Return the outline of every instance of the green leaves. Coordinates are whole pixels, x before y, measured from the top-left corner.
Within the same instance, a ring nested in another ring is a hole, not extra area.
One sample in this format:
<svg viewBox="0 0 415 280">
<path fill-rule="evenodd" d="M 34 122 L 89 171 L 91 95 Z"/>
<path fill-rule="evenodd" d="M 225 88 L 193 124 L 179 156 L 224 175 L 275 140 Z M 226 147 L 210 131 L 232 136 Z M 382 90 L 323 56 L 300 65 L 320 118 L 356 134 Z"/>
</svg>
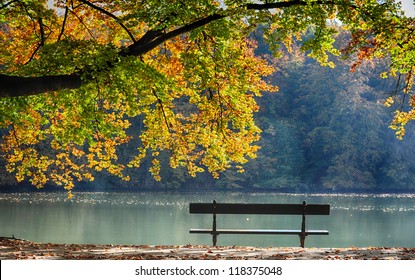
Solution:
<svg viewBox="0 0 415 280">
<path fill-rule="evenodd" d="M 113 1 L 103 0 L 93 4 L 82 1 L 16 1 L 0 10 L 1 73 L 6 76 L 31 77 L 71 76 L 82 77 L 73 91 L 63 82 L 55 87 L 60 91 L 47 93 L 29 92 L 38 95 L 1 101 L 0 124 L 10 132 L 4 138 L 2 148 L 11 169 L 20 179 L 30 178 L 39 186 L 50 180 L 71 190 L 75 180 L 93 179 L 92 172 L 105 170 L 112 174 L 128 179 L 123 173 L 126 166 L 139 167 L 147 156 L 151 159 L 150 171 L 158 180 L 161 168 L 160 156 L 168 154 L 171 167 L 185 167 L 192 176 L 207 169 L 216 178 L 221 171 L 236 166 L 240 171 L 247 160 L 255 157 L 260 130 L 253 117 L 259 108 L 255 100 L 263 91 L 276 91 L 277 87 L 269 84 L 264 77 L 274 72 L 265 60 L 255 56 L 255 42 L 247 36 L 259 26 L 265 27 L 264 37 L 277 57 L 282 44 L 289 51 L 293 51 L 293 42 L 303 40 L 300 49 L 323 65 L 333 67 L 331 57 L 341 54 L 335 46 L 337 33 L 343 27 L 351 31 L 351 39 L 346 51 L 350 58 L 357 53 L 355 69 L 363 60 L 390 54 L 392 63 L 390 75 L 399 73 L 406 76 L 407 86 L 404 94 L 411 92 L 414 60 L 413 20 L 404 18 L 392 0 L 379 4 L 375 1 L 277 1 L 253 3 L 241 0 L 223 1 Z M 129 144 L 136 146 L 138 152 L 127 162 L 119 162 L 118 147 Z M 29 166 L 38 162 L 41 167 Z M 2 96 L 12 96 L 8 91 Z M 52 3 L 57 9 L 49 9 Z"/>
</svg>

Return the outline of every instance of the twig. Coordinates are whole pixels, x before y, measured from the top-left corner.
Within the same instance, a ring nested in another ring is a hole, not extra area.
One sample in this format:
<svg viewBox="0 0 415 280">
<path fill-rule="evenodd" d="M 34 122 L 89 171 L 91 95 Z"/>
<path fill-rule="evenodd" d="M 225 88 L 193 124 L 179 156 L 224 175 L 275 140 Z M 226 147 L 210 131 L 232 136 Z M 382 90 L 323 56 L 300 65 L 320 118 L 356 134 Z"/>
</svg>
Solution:
<svg viewBox="0 0 415 280">
<path fill-rule="evenodd" d="M 65 12 L 63 21 L 61 30 L 59 35 L 57 41 L 60 41 L 62 36 L 64 32 L 67 19 L 69 11 L 69 8 L 67 7 L 65 7 Z"/>
<path fill-rule="evenodd" d="M 72 10 L 69 11 L 76 16 L 79 21 L 86 29 L 90 35 L 95 41 L 96 39 L 95 37 L 90 30 L 80 17 Z"/>
<path fill-rule="evenodd" d="M 169 132 L 170 133 L 172 133 L 172 131 L 167 119 L 167 118 L 164 108 L 162 101 L 158 96 L 156 92 L 154 91 L 156 90 L 152 90 L 153 93 L 155 97 L 156 97 L 161 109 L 163 116 L 164 119 Z"/>
<path fill-rule="evenodd" d="M 80 2 L 85 4 L 94 9 L 99 11 L 99 12 L 103 13 L 108 16 L 114 19 L 126 32 L 132 40 L 134 42 L 136 42 L 135 38 L 131 32 L 129 30 L 122 22 L 118 17 L 102 8 L 88 1 L 84 0 L 79 0 Z"/>
</svg>

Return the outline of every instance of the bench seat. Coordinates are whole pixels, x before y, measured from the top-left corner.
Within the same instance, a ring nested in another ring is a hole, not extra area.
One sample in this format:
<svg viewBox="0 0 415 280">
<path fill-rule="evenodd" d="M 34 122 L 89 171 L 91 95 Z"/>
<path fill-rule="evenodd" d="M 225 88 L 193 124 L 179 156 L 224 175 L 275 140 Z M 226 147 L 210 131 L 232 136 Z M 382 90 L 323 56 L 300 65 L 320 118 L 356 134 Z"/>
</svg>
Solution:
<svg viewBox="0 0 415 280">
<path fill-rule="evenodd" d="M 277 234 L 286 235 L 301 235 L 303 231 L 299 230 L 295 230 L 275 229 L 218 229 L 215 231 L 217 235 L 222 234 L 272 234 L 279 235 Z M 325 230 L 306 230 L 304 235 L 329 235 L 329 231 Z M 191 229 L 190 228 L 189 233 L 200 234 L 212 234 L 215 232 L 211 229 Z"/>
</svg>

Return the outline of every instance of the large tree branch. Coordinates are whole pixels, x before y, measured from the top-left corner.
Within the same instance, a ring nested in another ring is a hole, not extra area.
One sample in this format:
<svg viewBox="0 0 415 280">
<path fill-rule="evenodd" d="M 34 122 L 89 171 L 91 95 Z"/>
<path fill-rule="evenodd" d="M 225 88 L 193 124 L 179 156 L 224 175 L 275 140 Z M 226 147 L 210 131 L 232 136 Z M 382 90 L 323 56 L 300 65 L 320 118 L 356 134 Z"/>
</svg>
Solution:
<svg viewBox="0 0 415 280">
<path fill-rule="evenodd" d="M 206 25 L 216 20 L 227 17 L 224 15 L 218 14 L 214 14 L 201 19 L 196 21 L 192 23 L 176 29 L 165 33 L 161 31 L 153 30 L 148 31 L 142 38 L 135 43 L 129 46 L 128 50 L 126 54 L 136 56 L 142 55 L 168 40 L 175 37 L 193 30 Z"/>
<path fill-rule="evenodd" d="M 81 77 L 77 74 L 56 76 L 32 77 L 27 77 L 9 76 L 0 74 L 0 97 L 13 97 L 33 95 L 43 93 L 65 89 L 75 89 L 80 87 L 82 83 Z"/>
<path fill-rule="evenodd" d="M 23 77 L 0 75 L 0 98 L 9 97 L 24 96 L 40 94 L 51 91 L 55 91 L 63 89 L 74 89 L 78 88 L 82 85 L 81 72 L 70 74 L 71 75 L 35 77 Z M 226 11 L 223 13 L 215 13 L 170 31 L 166 32 L 162 30 L 150 30 L 126 49 L 120 51 L 119 56 L 139 56 L 144 54 L 155 48 L 159 45 L 172 38 L 191 31 L 217 20 L 227 17 Z M 302 6 L 309 5 L 306 1 L 296 0 L 285 2 L 281 2 L 258 4 L 247 4 L 240 8 L 245 8 L 248 10 L 261 10 L 283 8 L 287 8 L 295 6 Z M 335 5 L 334 1 L 317 1 L 312 4 L 326 5 L 329 4 Z M 81 1 L 86 4 L 91 5 L 89 1 Z M 109 63 L 111 68 L 114 64 Z M 97 5 L 95 8 L 100 9 Z M 104 11 L 107 15 L 111 15 Z"/>
<path fill-rule="evenodd" d="M 140 55 L 152 49 L 166 41 L 177 36 L 188 32 L 194 30 L 198 28 L 206 25 L 214 21 L 227 17 L 226 13 L 221 14 L 217 13 L 211 15 L 166 33 L 162 33 L 161 31 L 157 31 L 151 30 L 144 35 L 140 40 L 133 44 L 129 48 L 129 55 Z M 285 2 L 280 2 L 260 4 L 246 4 L 244 7 L 248 10 L 267 10 L 279 8 L 288 8 L 294 6 L 301 6 L 310 5 L 306 1 L 296 0 Z M 324 5 L 333 5 L 336 4 L 332 1 L 317 1 L 312 4 Z"/>
</svg>

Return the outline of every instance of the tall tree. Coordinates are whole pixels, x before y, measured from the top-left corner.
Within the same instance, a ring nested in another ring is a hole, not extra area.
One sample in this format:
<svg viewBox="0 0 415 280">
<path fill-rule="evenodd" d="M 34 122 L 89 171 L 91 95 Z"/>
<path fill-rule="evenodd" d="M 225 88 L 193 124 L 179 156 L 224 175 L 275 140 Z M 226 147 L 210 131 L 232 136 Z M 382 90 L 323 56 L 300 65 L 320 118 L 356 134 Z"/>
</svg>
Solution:
<svg viewBox="0 0 415 280">
<path fill-rule="evenodd" d="M 262 1 L 224 0 L 182 1 L 160 0 L 145 1 L 69 0 L 0 0 L 0 125 L 9 131 L 1 146 L 7 161 L 7 170 L 15 173 L 18 180 L 29 179 L 33 185 L 40 187 L 49 182 L 62 185 L 70 192 L 74 185 L 74 180 L 93 180 L 92 171 L 104 170 L 129 180 L 123 173 L 126 166 L 139 167 L 145 157 L 151 157 L 150 171 L 157 180 L 160 173 L 160 155 L 168 150 L 170 167 L 185 166 L 191 175 L 207 170 L 217 177 L 220 172 L 232 166 L 242 171 L 242 165 L 250 158 L 255 157 L 260 130 L 252 116 L 259 109 L 253 97 L 260 95 L 262 91 L 275 91 L 276 87 L 267 83 L 263 78 L 274 70 L 264 60 L 254 56 L 255 43 L 246 36 L 260 24 L 267 26 L 263 35 L 270 44 L 274 55 L 278 55 L 281 42 L 290 50 L 294 38 L 308 34 L 300 49 L 324 65 L 333 66 L 328 54 L 339 55 L 339 51 L 333 45 L 338 31 L 329 22 L 337 21 L 350 30 L 352 36 L 346 51 L 347 55 L 357 54 L 356 66 L 362 60 L 391 54 L 392 63 L 390 75 L 398 74 L 405 76 L 405 94 L 409 94 L 412 79 L 414 30 L 412 19 L 405 18 L 395 1 L 370 1 L 322 0 Z M 137 143 L 137 152 L 126 164 L 118 161 L 118 146 Z M 130 120 L 137 117 L 142 119 L 143 129 L 132 129 Z M 394 123 L 399 132 L 404 121 Z M 404 118 L 410 120 L 412 111 L 408 111 Z"/>
</svg>

